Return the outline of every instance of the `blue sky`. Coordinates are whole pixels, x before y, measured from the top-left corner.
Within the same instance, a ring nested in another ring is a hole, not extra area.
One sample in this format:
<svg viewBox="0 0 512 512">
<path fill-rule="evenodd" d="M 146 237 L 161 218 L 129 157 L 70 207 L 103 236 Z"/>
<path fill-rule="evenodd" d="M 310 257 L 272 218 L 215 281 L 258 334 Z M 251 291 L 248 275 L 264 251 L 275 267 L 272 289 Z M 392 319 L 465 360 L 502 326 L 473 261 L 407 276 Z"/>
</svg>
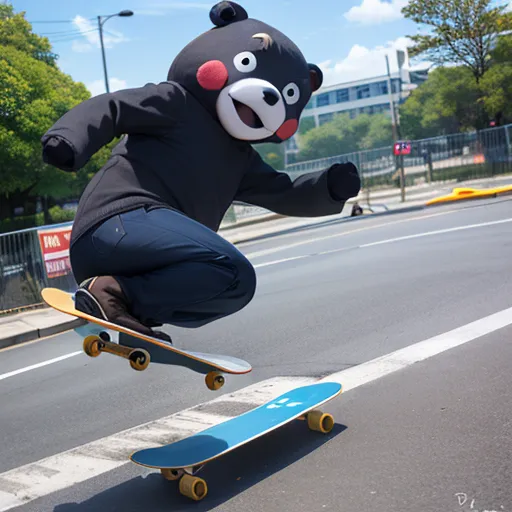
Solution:
<svg viewBox="0 0 512 512">
<path fill-rule="evenodd" d="M 170 63 L 183 46 L 199 34 L 211 28 L 208 11 L 215 2 L 160 0 L 50 0 L 13 0 L 12 4 L 17 12 L 24 11 L 35 32 L 49 37 L 59 58 L 59 67 L 75 79 L 84 82 L 94 95 L 104 92 L 104 80 L 96 16 L 113 14 L 127 8 L 135 12 L 134 16 L 127 18 L 113 17 L 105 23 L 107 67 L 112 89 L 141 86 L 149 82 L 159 82 L 165 80 Z M 339 83 L 385 73 L 385 52 L 390 54 L 392 69 L 397 67 L 394 48 L 403 48 L 407 45 L 406 35 L 417 32 L 416 24 L 403 19 L 399 11 L 408 0 L 319 0 L 315 2 L 303 0 L 239 0 L 252 18 L 260 19 L 284 32 L 300 47 L 308 61 L 321 65 L 325 73 L 325 84 Z M 61 21 L 65 21 L 61 23 L 38 23 L 42 21 Z"/>
</svg>

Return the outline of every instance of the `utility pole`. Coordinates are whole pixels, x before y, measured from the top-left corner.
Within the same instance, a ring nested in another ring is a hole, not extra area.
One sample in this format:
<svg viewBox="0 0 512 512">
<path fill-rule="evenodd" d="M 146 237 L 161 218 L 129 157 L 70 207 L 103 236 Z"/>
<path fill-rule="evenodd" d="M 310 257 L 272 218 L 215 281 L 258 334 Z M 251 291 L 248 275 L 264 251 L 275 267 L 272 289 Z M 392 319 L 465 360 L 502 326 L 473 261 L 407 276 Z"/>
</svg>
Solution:
<svg viewBox="0 0 512 512">
<path fill-rule="evenodd" d="M 123 17 L 128 17 L 133 16 L 133 12 L 129 10 L 123 10 L 118 13 L 110 15 L 105 17 L 101 16 L 97 16 L 101 48 L 104 73 L 104 76 L 106 91 L 108 94 L 110 92 L 109 85 L 107 70 L 104 44 L 103 35 L 103 24 L 109 19 L 116 16 Z"/>
</svg>

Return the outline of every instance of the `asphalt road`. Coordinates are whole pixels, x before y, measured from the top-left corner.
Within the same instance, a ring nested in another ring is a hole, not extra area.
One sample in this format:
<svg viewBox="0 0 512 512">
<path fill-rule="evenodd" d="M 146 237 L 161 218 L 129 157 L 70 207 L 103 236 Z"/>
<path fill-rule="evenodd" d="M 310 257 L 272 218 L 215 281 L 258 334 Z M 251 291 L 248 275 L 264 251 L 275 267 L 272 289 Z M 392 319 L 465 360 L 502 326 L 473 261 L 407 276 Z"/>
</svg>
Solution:
<svg viewBox="0 0 512 512">
<path fill-rule="evenodd" d="M 275 377 L 292 376 L 318 378 L 358 367 L 369 361 L 511 308 L 512 199 L 496 199 L 382 216 L 337 220 L 240 246 L 258 268 L 258 290 L 253 302 L 239 314 L 196 331 L 169 329 L 177 345 L 194 350 L 225 353 L 251 361 L 255 370 L 246 376 L 228 377 L 225 387 L 215 394 L 205 389 L 201 379 L 184 369 L 155 365 L 140 373 L 132 371 L 125 361 L 105 355 L 92 360 L 81 354 L 3 379 L 1 375 L 80 350 L 81 340 L 71 332 L 0 352 L 0 430 L 4 442 L 0 447 L 0 510 L 6 510 L 2 491 L 12 493 L 17 484 L 6 478 L 9 471 L 182 410 Z M 315 510 L 352 511 L 391 511 L 512 510 L 512 345 L 512 316 L 499 328 L 489 327 L 484 335 L 475 334 L 471 341 L 351 389 L 326 406 L 338 422 L 328 437 L 309 432 L 300 421 L 238 450 L 207 466 L 203 474 L 211 489 L 205 500 L 195 505 L 177 494 L 175 486 L 155 473 L 129 463 L 99 474 L 100 455 L 90 460 L 91 477 L 55 492 L 41 491 L 36 500 L 11 510 L 42 512 L 176 510 L 269 511 Z M 211 409 L 217 414 L 237 415 L 236 402 Z M 74 471 L 61 462 L 60 472 Z"/>
</svg>

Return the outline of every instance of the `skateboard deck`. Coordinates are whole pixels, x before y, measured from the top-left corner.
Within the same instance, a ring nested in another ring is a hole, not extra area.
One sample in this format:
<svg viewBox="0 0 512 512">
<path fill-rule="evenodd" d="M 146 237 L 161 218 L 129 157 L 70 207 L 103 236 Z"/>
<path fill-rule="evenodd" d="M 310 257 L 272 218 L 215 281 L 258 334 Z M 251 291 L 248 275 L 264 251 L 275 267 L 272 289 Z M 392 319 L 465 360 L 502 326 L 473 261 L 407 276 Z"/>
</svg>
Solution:
<svg viewBox="0 0 512 512">
<path fill-rule="evenodd" d="M 244 374 L 249 372 L 253 369 L 247 361 L 228 356 L 190 351 L 179 349 L 159 339 L 145 335 L 124 327 L 92 316 L 75 309 L 73 294 L 54 288 L 44 288 L 41 293 L 43 300 L 51 307 L 61 312 L 86 320 L 87 324 L 73 329 L 84 338 L 83 347 L 85 353 L 91 357 L 98 357 L 102 351 L 128 359 L 132 368 L 141 371 L 147 368 L 150 362 L 182 366 L 198 373 L 206 375 L 205 379 L 208 389 L 218 390 L 225 383 L 222 373 L 233 374 Z M 107 330 L 118 331 L 118 343 L 113 343 Z"/>
<path fill-rule="evenodd" d="M 207 429 L 189 437 L 164 446 L 140 450 L 131 455 L 131 460 L 138 465 L 161 470 L 164 477 L 169 480 L 180 480 L 179 489 L 182 494 L 196 501 L 203 499 L 207 492 L 207 483 L 202 479 L 194 476 L 205 464 L 296 419 L 306 419 L 310 429 L 324 433 L 330 432 L 334 425 L 334 417 L 315 409 L 342 393 L 342 385 L 335 382 L 323 382 L 296 388 L 248 412 Z"/>
</svg>

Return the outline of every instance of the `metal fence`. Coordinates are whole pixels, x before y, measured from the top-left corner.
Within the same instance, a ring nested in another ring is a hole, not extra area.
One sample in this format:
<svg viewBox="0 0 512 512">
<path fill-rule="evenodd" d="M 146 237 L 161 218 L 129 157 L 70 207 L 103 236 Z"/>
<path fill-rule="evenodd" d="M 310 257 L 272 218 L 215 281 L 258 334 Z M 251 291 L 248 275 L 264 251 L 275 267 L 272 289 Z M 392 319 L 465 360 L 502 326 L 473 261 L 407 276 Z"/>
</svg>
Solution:
<svg viewBox="0 0 512 512">
<path fill-rule="evenodd" d="M 71 273 L 64 273 L 56 277 L 49 278 L 47 273 L 39 240 L 38 231 L 44 227 L 38 227 L 0 235 L 0 313 L 4 313 L 14 309 L 37 305 L 41 303 L 40 291 L 45 287 L 50 286 L 70 291 L 76 288 L 76 284 Z M 70 223 L 51 226 L 55 228 L 72 224 Z"/>
<path fill-rule="evenodd" d="M 285 170 L 292 178 L 308 172 L 327 168 L 335 163 L 351 161 L 357 166 L 363 179 L 363 188 L 391 188 L 400 186 L 400 171 L 402 166 L 406 187 L 420 183 L 452 180 L 459 181 L 476 178 L 484 178 L 512 172 L 512 124 L 504 126 L 466 133 L 453 134 L 425 139 L 409 141 L 411 149 L 410 154 L 398 157 L 393 154 L 393 149 L 388 147 L 337 155 L 326 158 L 296 163 L 287 166 Z"/>
</svg>

